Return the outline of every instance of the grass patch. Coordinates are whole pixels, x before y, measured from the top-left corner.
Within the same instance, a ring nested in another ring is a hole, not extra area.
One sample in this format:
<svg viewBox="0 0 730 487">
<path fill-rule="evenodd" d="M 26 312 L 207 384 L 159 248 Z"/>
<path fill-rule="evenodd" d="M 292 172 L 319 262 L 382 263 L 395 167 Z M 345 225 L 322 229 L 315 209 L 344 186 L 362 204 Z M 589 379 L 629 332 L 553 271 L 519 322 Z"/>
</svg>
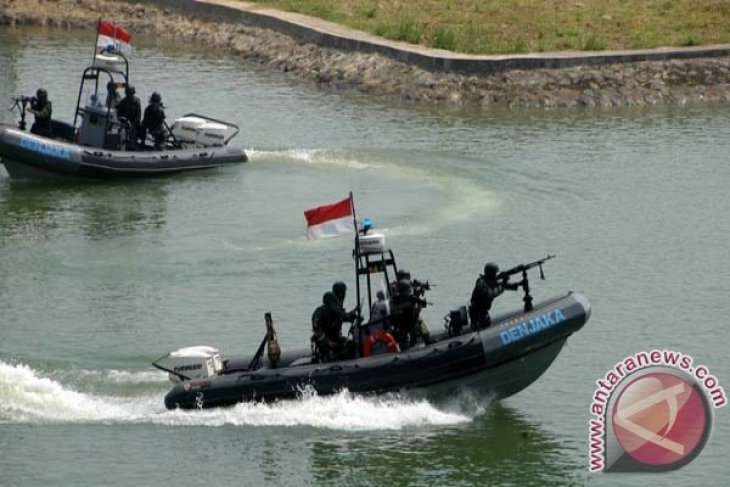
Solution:
<svg viewBox="0 0 730 487">
<path fill-rule="evenodd" d="M 376 17 L 377 11 L 377 6 L 373 5 L 356 5 L 355 10 L 356 14 L 366 20 L 373 19 Z"/>
<path fill-rule="evenodd" d="M 698 33 L 694 32 L 690 32 L 685 35 L 680 41 L 680 46 L 690 47 L 695 46 L 699 46 L 703 44 L 703 40 L 702 36 Z"/>
<path fill-rule="evenodd" d="M 629 47 L 636 49 L 644 49 L 658 47 L 660 44 L 660 38 L 658 34 L 652 30 L 647 29 L 645 30 L 641 30 L 637 32 Z"/>
<path fill-rule="evenodd" d="M 454 50 L 457 46 L 456 39 L 456 34 L 448 28 L 443 27 L 439 27 L 434 33 L 430 45 L 435 48 L 450 50 Z"/>
<path fill-rule="evenodd" d="M 312 16 L 317 17 L 335 22 L 347 22 L 347 16 L 344 12 L 340 11 L 337 7 L 327 0 L 323 0 L 321 1 L 313 1 L 308 4 L 306 12 L 301 12 Z"/>
<path fill-rule="evenodd" d="M 462 32 L 462 34 L 457 41 L 457 46 L 455 50 L 464 52 L 477 54 L 491 49 L 496 49 L 496 46 L 491 46 L 493 41 L 490 38 L 490 33 L 487 26 L 474 22 L 470 22 Z"/>
<path fill-rule="evenodd" d="M 591 34 L 583 38 L 581 50 L 588 51 L 601 51 L 607 49 L 607 44 L 606 40 L 596 35 Z"/>
<path fill-rule="evenodd" d="M 414 44 L 418 44 L 422 38 L 423 32 L 422 27 L 412 20 L 406 20 L 395 23 L 388 22 L 376 24 L 375 29 L 375 33 L 380 36 L 397 41 L 403 41 Z"/>
<path fill-rule="evenodd" d="M 627 49 L 666 46 L 689 46 L 730 43 L 730 0 L 724 0 L 262 0 L 255 2 L 283 10 L 299 12 L 339 23 L 391 39 L 461 52 L 479 54 L 514 53 L 538 51 Z"/>
</svg>

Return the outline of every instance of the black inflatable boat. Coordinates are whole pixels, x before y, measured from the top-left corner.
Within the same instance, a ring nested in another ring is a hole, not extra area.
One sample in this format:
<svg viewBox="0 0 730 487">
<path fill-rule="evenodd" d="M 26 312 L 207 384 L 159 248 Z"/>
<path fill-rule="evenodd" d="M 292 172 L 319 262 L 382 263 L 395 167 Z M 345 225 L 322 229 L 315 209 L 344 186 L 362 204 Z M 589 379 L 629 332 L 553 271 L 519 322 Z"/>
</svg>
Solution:
<svg viewBox="0 0 730 487">
<path fill-rule="evenodd" d="M 189 409 L 230 405 L 244 401 L 268 401 L 295 397 L 306 387 L 311 387 L 320 395 L 332 394 L 345 388 L 354 393 L 376 393 L 409 389 L 422 389 L 444 393 L 464 387 L 503 398 L 521 391 L 544 373 L 558 355 L 569 336 L 581 328 L 590 317 L 590 306 L 583 294 L 571 293 L 533 305 L 527 278 L 529 268 L 543 264 L 544 260 L 516 267 L 523 279 L 520 283 L 525 292 L 525 309 L 494 318 L 491 326 L 480 331 L 470 328 L 464 307 L 451 312 L 445 322 L 445 330 L 404 351 L 388 346 L 388 340 L 382 340 L 382 319 L 370 316 L 370 322 L 353 326 L 352 334 L 357 346 L 357 358 L 323 363 L 313 359 L 312 349 L 306 348 L 278 354 L 263 354 L 264 345 L 275 336 L 269 314 L 267 335 L 254 356 L 223 360 L 216 348 L 206 346 L 183 348 L 154 361 L 155 366 L 170 373 L 170 378 L 175 384 L 165 398 L 165 407 Z M 366 251 L 356 244 L 357 291 L 359 300 L 361 278 L 366 279 L 368 303 L 372 305 L 371 286 L 376 275 L 382 275 L 386 289 L 391 289 L 389 278 L 398 274 L 393 252 L 375 248 L 369 243 Z M 374 340 L 382 341 L 379 347 L 368 346 Z"/>
</svg>

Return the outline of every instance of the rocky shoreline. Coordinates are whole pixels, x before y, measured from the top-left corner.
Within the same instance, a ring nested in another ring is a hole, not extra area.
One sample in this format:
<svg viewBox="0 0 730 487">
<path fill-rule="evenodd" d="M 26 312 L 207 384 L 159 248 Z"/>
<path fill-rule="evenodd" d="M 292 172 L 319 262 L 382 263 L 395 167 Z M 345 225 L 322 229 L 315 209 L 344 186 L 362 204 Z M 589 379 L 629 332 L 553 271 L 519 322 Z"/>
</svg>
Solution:
<svg viewBox="0 0 730 487">
<path fill-rule="evenodd" d="M 231 53 L 234 57 L 264 65 L 270 69 L 291 73 L 299 78 L 345 90 L 354 90 L 375 96 L 429 103 L 536 107 L 611 106 L 640 106 L 664 103 L 679 104 L 690 102 L 730 102 L 730 57 L 699 58 L 572 67 L 557 69 L 514 70 L 494 74 L 470 75 L 430 71 L 377 54 L 345 52 L 300 41 L 274 31 L 236 23 L 206 21 L 147 4 L 108 0 L 0 0 L 0 25 L 42 25 L 63 28 L 89 28 L 100 17 L 121 24 L 134 35 L 144 32 L 212 47 Z"/>
</svg>

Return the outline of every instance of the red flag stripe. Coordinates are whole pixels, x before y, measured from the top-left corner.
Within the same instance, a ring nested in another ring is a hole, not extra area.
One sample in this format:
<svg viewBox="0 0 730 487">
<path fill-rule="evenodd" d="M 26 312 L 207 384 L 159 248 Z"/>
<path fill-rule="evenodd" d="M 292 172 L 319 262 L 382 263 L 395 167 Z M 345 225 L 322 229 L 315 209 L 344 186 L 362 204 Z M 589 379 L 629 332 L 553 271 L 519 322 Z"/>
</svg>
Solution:
<svg viewBox="0 0 730 487">
<path fill-rule="evenodd" d="M 304 212 L 308 226 L 317 225 L 332 220 L 341 218 L 352 215 L 352 210 L 350 198 L 348 198 L 333 204 L 321 206 Z"/>
<path fill-rule="evenodd" d="M 128 44 L 132 42 L 131 41 L 132 37 L 124 29 L 113 24 L 105 21 L 101 21 L 99 25 L 99 35 L 103 35 L 109 37 L 117 39 Z"/>
</svg>

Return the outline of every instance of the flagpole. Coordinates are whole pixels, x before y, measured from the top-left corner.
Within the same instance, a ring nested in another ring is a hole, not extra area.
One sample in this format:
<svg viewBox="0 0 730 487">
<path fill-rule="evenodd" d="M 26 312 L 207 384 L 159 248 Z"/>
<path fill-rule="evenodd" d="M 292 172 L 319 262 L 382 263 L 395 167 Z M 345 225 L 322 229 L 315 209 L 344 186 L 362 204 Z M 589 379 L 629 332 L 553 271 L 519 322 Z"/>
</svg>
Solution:
<svg viewBox="0 0 730 487">
<path fill-rule="evenodd" d="M 361 339 L 360 327 L 359 323 L 362 317 L 362 311 L 360 308 L 360 299 L 361 293 L 359 275 L 360 254 L 359 233 L 356 216 L 353 193 L 351 191 L 349 194 L 350 203 L 352 211 L 355 234 L 355 269 L 356 291 L 356 298 L 358 319 L 355 328 L 357 332 L 357 340 L 358 347 Z M 356 352 L 357 356 L 361 355 L 358 349 Z"/>
<path fill-rule="evenodd" d="M 97 47 L 100 29 L 101 21 L 102 21 L 101 17 L 99 17 L 97 25 L 97 34 L 94 43 L 94 51 L 92 61 L 92 67 L 95 67 L 96 56 L 97 52 Z"/>
<path fill-rule="evenodd" d="M 350 203 L 352 211 L 355 234 L 355 261 L 356 281 L 356 285 L 357 303 L 361 302 L 360 301 L 359 269 L 360 248 L 359 243 L 359 233 L 356 216 L 356 212 L 354 202 L 353 194 L 351 191 L 349 194 Z"/>
</svg>

